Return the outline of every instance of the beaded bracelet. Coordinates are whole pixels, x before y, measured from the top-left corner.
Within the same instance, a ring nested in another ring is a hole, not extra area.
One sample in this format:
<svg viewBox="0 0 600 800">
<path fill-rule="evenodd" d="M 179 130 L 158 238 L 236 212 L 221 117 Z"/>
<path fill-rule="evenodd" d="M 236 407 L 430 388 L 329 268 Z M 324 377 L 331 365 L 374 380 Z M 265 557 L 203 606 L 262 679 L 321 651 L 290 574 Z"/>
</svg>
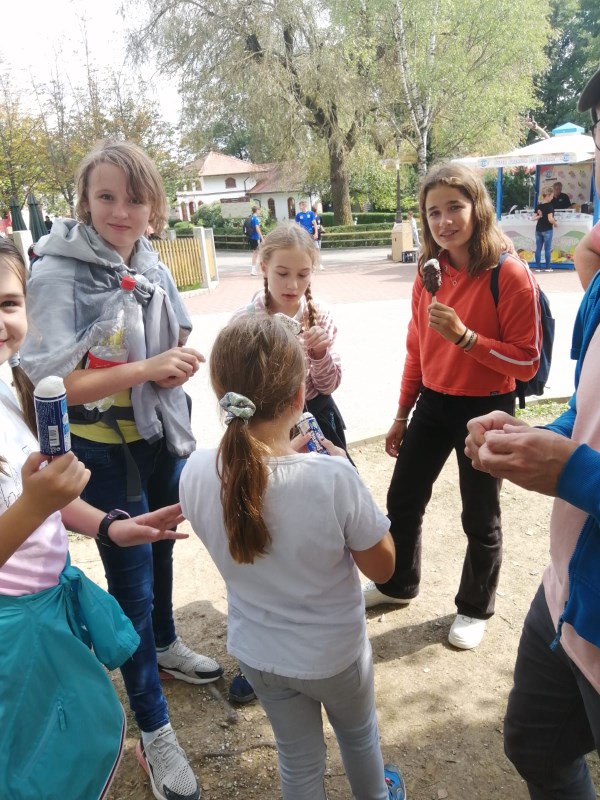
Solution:
<svg viewBox="0 0 600 800">
<path fill-rule="evenodd" d="M 473 345 L 475 341 L 475 339 L 477 335 L 475 331 L 471 330 L 470 333 L 469 337 L 466 343 L 462 349 L 466 351 L 468 351 Z"/>
<path fill-rule="evenodd" d="M 465 327 L 465 329 L 463 333 L 459 339 L 453 344 L 457 345 L 461 345 L 460 344 L 466 336 L 469 330 L 468 327 Z"/>
</svg>

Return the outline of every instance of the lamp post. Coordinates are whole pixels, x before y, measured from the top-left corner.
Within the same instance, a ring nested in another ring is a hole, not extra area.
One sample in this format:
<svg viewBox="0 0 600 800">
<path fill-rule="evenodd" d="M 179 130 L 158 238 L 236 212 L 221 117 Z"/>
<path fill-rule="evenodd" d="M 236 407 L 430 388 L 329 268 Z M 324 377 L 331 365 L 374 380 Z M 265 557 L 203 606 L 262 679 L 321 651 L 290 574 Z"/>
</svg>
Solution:
<svg viewBox="0 0 600 800">
<path fill-rule="evenodd" d="M 396 206 L 395 223 L 402 223 L 401 197 L 400 186 L 400 160 L 399 157 L 396 161 Z"/>
</svg>

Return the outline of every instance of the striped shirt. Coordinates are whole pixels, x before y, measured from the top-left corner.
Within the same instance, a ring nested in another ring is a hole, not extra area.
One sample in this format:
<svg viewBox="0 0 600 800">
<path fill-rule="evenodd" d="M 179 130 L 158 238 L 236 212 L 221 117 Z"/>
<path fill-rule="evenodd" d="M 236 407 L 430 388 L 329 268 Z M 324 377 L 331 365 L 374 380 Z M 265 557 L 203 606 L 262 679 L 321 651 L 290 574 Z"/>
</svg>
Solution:
<svg viewBox="0 0 600 800">
<path fill-rule="evenodd" d="M 305 347 L 307 365 L 306 392 L 306 400 L 311 400 L 320 394 L 331 395 L 340 385 L 342 375 L 340 358 L 335 349 L 335 342 L 337 334 L 337 329 L 328 309 L 313 299 L 312 303 L 315 311 L 315 325 L 324 329 L 330 339 L 330 344 L 325 355 L 320 359 L 313 359 Z M 248 313 L 266 312 L 264 290 L 255 296 L 250 304 L 239 309 L 232 315 L 232 321 Z M 308 312 L 306 299 L 302 295 L 299 309 L 294 318 L 302 324 L 304 329 L 309 329 Z"/>
</svg>

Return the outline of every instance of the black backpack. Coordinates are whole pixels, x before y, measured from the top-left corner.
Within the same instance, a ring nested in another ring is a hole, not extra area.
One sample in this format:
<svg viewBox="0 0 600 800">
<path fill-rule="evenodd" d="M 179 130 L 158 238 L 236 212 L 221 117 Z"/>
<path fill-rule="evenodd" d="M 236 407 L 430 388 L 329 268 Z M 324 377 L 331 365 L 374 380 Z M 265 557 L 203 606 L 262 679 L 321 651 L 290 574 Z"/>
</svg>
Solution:
<svg viewBox="0 0 600 800">
<path fill-rule="evenodd" d="M 252 220 L 252 215 L 244 220 L 243 227 L 243 232 L 245 236 L 249 239 L 255 230 L 255 225 Z"/>
<path fill-rule="evenodd" d="M 532 395 L 539 396 L 543 395 L 550 371 L 555 330 L 555 321 L 552 315 L 548 298 L 538 286 L 540 308 L 541 312 L 542 339 L 540 353 L 540 360 L 538 369 L 535 375 L 527 381 L 516 380 L 516 396 L 519 402 L 519 408 L 525 408 L 525 398 Z M 508 254 L 504 252 L 500 257 L 497 268 L 491 270 L 490 288 L 497 309 L 499 299 L 499 274 L 501 266 Z"/>
</svg>

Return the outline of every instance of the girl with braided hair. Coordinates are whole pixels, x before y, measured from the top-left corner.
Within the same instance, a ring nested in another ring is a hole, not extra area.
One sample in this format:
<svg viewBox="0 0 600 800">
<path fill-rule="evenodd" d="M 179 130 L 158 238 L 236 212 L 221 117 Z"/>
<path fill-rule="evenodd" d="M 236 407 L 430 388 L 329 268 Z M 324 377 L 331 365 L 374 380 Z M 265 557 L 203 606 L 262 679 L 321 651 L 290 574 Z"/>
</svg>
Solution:
<svg viewBox="0 0 600 800">
<path fill-rule="evenodd" d="M 341 382 L 341 360 L 335 349 L 337 330 L 329 310 L 313 298 L 311 288 L 311 277 L 318 263 L 319 254 L 310 235 L 300 226 L 293 222 L 283 222 L 265 237 L 259 248 L 259 261 L 264 280 L 264 290 L 257 293 L 250 304 L 240 309 L 234 314 L 233 319 L 251 313 L 283 314 L 294 319 L 302 325 L 302 331 L 299 335 L 305 354 L 307 367 L 306 384 L 306 409 L 314 415 L 326 438 L 346 450 L 345 425 L 332 395 Z"/>
</svg>

